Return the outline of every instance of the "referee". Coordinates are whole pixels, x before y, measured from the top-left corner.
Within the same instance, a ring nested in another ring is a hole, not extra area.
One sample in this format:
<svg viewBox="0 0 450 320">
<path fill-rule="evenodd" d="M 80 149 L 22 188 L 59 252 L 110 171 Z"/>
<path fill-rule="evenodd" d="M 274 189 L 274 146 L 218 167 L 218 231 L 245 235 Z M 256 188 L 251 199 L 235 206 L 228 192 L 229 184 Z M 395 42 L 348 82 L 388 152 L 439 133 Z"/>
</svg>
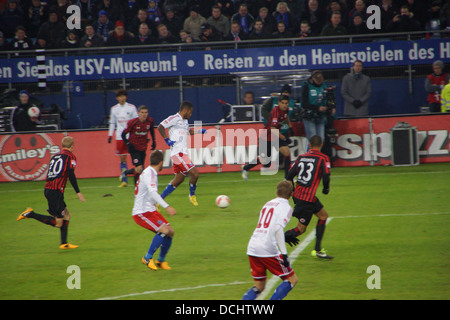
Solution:
<svg viewBox="0 0 450 320">
<path fill-rule="evenodd" d="M 127 170 L 123 169 L 120 179 L 123 181 L 126 176 L 129 175 L 134 174 L 135 184 L 136 184 L 144 168 L 144 164 L 146 156 L 146 151 L 149 140 L 148 134 L 150 133 L 152 141 L 151 151 L 155 149 L 156 145 L 154 129 L 154 122 L 152 118 L 148 116 L 148 107 L 142 104 L 138 109 L 138 117 L 128 121 L 127 126 L 123 131 L 121 136 L 123 141 L 126 143 L 128 150 L 132 159 L 133 164 L 135 168 L 132 168 Z"/>
</svg>

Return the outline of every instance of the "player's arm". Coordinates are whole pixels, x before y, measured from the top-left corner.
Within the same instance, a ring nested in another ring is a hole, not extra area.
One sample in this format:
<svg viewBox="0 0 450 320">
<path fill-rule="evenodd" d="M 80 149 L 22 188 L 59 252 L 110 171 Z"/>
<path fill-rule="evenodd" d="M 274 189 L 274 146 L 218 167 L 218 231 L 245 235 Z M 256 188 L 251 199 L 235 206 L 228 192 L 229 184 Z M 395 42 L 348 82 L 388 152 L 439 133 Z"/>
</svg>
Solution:
<svg viewBox="0 0 450 320">
<path fill-rule="evenodd" d="M 200 134 L 204 134 L 208 131 L 207 130 L 203 128 L 201 129 L 197 129 L 195 126 L 194 128 L 190 128 L 189 130 L 189 134 L 191 135 Z"/>
<path fill-rule="evenodd" d="M 294 177 L 296 177 L 298 173 L 298 162 L 297 159 L 291 167 L 286 176 L 286 180 L 291 181 L 293 181 Z"/>
<path fill-rule="evenodd" d="M 154 201 L 161 205 L 168 213 L 168 214 L 172 216 L 176 214 L 176 210 L 167 203 L 159 194 L 156 190 L 152 190 L 150 193 L 150 195 Z"/>
<path fill-rule="evenodd" d="M 155 150 L 156 146 L 155 133 L 153 120 L 152 123 L 150 127 L 150 134 L 152 141 L 152 143 L 151 150 Z"/>
<path fill-rule="evenodd" d="M 323 161 L 323 172 L 324 172 L 322 177 L 323 187 L 322 193 L 324 194 L 328 194 L 330 189 L 330 169 L 331 165 L 328 159 L 325 161 Z"/>
<path fill-rule="evenodd" d="M 111 111 L 109 122 L 108 142 L 109 143 L 111 143 L 112 137 L 115 130 L 116 124 L 116 118 L 112 110 Z"/>
<path fill-rule="evenodd" d="M 127 137 L 128 132 L 130 131 L 129 127 L 129 123 L 128 121 L 127 126 L 122 132 L 121 134 L 122 140 L 126 143 L 124 144 L 128 144 L 129 142 L 128 138 Z"/>
<path fill-rule="evenodd" d="M 279 249 L 282 255 L 283 259 L 283 263 L 285 267 L 288 267 L 289 266 L 289 262 L 287 253 L 287 249 L 285 243 L 285 237 L 284 233 L 283 228 L 281 225 L 277 225 L 276 227 L 275 236 L 276 242 Z"/>
<path fill-rule="evenodd" d="M 85 202 L 84 196 L 82 194 L 78 186 L 77 180 L 74 171 L 74 169 L 69 169 L 68 174 L 68 176 L 69 180 L 77 195 L 80 200 L 80 201 Z"/>
</svg>

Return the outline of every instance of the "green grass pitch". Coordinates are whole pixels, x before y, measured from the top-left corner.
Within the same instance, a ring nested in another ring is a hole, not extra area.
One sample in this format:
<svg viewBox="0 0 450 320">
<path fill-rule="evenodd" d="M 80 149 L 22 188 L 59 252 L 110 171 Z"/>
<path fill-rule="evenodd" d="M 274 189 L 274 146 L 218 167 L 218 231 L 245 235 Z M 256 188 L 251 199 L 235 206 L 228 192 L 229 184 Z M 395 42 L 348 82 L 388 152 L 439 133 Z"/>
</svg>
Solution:
<svg viewBox="0 0 450 320">
<path fill-rule="evenodd" d="M 187 181 L 166 199 L 177 211 L 177 215 L 168 219 L 176 231 L 173 244 L 167 259 L 172 267 L 170 271 L 151 271 L 139 261 L 148 248 L 154 234 L 138 226 L 132 219 L 133 187 L 118 189 L 118 179 L 79 179 L 79 185 L 86 199 L 86 203 L 80 203 L 68 182 L 65 199 L 72 216 L 69 231 L 69 241 L 80 246 L 77 250 L 59 250 L 59 231 L 32 219 L 16 221 L 17 215 L 30 205 L 37 212 L 46 214 L 47 205 L 43 193 L 44 182 L 0 183 L 1 210 L 0 215 L 0 299 L 99 299 L 103 298 L 169 300 L 229 300 L 240 299 L 253 282 L 250 275 L 246 247 L 257 221 L 259 211 L 263 204 L 275 196 L 275 186 L 283 177 L 281 172 L 273 176 L 262 176 L 257 172 L 250 172 L 249 181 L 242 181 L 239 173 L 201 174 L 197 190 L 199 207 L 195 208 L 189 203 Z M 332 218 L 326 229 L 323 245 L 335 259 L 331 261 L 319 261 L 310 256 L 314 240 L 300 254 L 292 264 L 300 280 L 286 298 L 290 300 L 321 299 L 354 299 L 358 300 L 381 299 L 449 299 L 449 226 L 450 214 L 449 197 L 450 163 L 404 167 L 376 167 L 332 168 L 330 195 L 317 194 Z M 68 266 L 79 266 L 81 289 L 67 288 Z M 368 289 L 367 280 L 372 274 L 366 270 L 371 265 L 379 266 L 381 289 Z M 218 194 L 227 194 L 231 200 L 231 206 L 226 209 L 217 208 L 213 202 Z M 160 176 L 160 193 L 173 176 Z M 314 217 L 306 233 L 300 237 L 301 241 L 316 227 Z M 294 217 L 287 226 L 291 228 L 297 223 Z M 289 253 L 296 249 L 288 246 Z"/>
</svg>

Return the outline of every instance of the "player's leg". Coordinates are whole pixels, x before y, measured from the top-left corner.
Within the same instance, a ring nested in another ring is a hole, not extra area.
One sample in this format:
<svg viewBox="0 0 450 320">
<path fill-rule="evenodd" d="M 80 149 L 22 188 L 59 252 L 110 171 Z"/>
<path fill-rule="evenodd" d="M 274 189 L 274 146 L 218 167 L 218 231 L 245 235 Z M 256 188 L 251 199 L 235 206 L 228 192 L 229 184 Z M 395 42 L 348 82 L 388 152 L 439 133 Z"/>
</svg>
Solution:
<svg viewBox="0 0 450 320">
<path fill-rule="evenodd" d="M 190 179 L 189 184 L 189 199 L 191 203 L 195 206 L 198 206 L 198 203 L 196 198 L 196 194 L 197 182 L 199 177 L 199 173 L 196 167 L 192 167 L 189 171 L 189 175 Z"/>
<path fill-rule="evenodd" d="M 73 249 L 79 247 L 76 245 L 71 244 L 67 241 L 69 222 L 71 217 L 67 207 L 66 207 L 63 212 L 63 217 L 62 221 L 57 221 L 57 225 L 60 225 L 61 244 L 60 247 L 62 249 Z"/>
<path fill-rule="evenodd" d="M 254 286 L 249 289 L 243 296 L 242 300 L 255 300 L 261 293 L 264 290 L 266 282 L 266 268 L 262 260 L 265 259 L 260 257 L 249 256 L 249 260 L 250 264 L 251 274 L 254 280 Z"/>
<path fill-rule="evenodd" d="M 314 214 L 318 217 L 318 221 L 316 227 L 316 241 L 315 248 L 311 253 L 311 255 L 317 257 L 325 259 L 333 259 L 333 257 L 328 255 L 321 245 L 326 226 L 326 222 L 328 218 L 328 214 L 320 202 L 321 201 L 317 201 L 320 208 L 318 212 Z"/>
<path fill-rule="evenodd" d="M 285 232 L 285 238 L 286 242 L 292 246 L 291 243 L 296 244 L 298 243 L 297 237 L 298 237 L 305 232 L 308 226 L 313 214 L 311 203 L 293 198 L 295 204 L 293 212 L 293 216 L 298 219 L 298 223 L 296 227 Z"/>
<path fill-rule="evenodd" d="M 287 174 L 290 168 L 291 163 L 290 150 L 288 146 L 286 145 L 282 146 L 280 146 L 279 151 L 283 156 L 284 158 L 285 177 L 286 179 L 287 175 Z"/>
<path fill-rule="evenodd" d="M 162 243 L 161 243 L 159 256 L 157 260 L 156 261 L 156 266 L 162 269 L 166 270 L 170 270 L 171 268 L 168 264 L 166 260 L 166 257 L 169 250 L 172 244 L 172 242 L 174 235 L 174 230 L 170 225 L 166 225 L 161 228 L 159 232 L 160 232 L 166 235 L 163 239 Z"/>
<path fill-rule="evenodd" d="M 296 274 L 294 272 L 293 274 L 283 281 L 275 290 L 270 300 L 281 300 L 286 297 L 288 293 L 292 290 L 297 283 L 298 282 L 298 278 Z"/>
<path fill-rule="evenodd" d="M 163 199 L 172 193 L 185 179 L 185 175 L 184 175 L 180 172 L 176 172 L 175 175 L 174 179 L 168 184 L 162 193 L 161 196 Z"/>
</svg>

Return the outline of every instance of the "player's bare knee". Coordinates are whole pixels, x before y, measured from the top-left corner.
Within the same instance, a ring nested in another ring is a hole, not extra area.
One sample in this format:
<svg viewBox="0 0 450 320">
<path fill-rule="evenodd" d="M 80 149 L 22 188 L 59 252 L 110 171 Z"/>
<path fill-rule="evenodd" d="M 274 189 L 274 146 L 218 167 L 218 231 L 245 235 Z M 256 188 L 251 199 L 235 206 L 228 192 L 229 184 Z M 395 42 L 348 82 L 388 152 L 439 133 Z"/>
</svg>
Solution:
<svg viewBox="0 0 450 320">
<path fill-rule="evenodd" d="M 291 284 L 293 288 L 297 283 L 298 281 L 298 278 L 296 274 L 294 274 L 287 279 Z"/>
<path fill-rule="evenodd" d="M 61 228 L 63 224 L 64 219 L 55 219 L 55 227 L 57 228 Z"/>
<path fill-rule="evenodd" d="M 143 170 L 143 167 L 141 166 L 139 166 L 135 168 L 135 171 L 137 174 L 141 174 Z"/>
</svg>

